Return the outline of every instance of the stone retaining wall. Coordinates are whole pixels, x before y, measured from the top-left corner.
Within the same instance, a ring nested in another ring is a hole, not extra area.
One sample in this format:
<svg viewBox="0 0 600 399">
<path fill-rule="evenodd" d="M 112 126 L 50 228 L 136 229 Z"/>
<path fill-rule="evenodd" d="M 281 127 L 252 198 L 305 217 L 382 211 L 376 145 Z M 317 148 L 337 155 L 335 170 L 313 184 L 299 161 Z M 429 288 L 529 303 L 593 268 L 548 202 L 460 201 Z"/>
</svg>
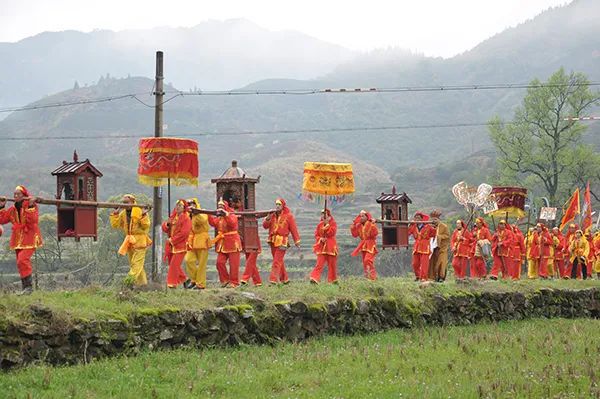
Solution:
<svg viewBox="0 0 600 399">
<path fill-rule="evenodd" d="M 217 347 L 243 344 L 269 344 L 281 341 L 295 342 L 326 334 L 343 335 L 374 332 L 395 328 L 409 328 L 425 326 L 447 326 L 541 317 L 548 318 L 600 318 L 600 289 L 593 288 L 581 290 L 563 290 L 543 289 L 533 293 L 505 292 L 459 292 L 445 296 L 434 294 L 425 302 L 417 307 L 399 301 L 392 297 L 381 297 L 359 300 L 341 299 L 321 304 L 298 302 L 268 304 L 256 299 L 249 298 L 249 304 L 199 311 L 139 311 L 127 319 L 116 319 L 99 321 L 79 320 L 66 320 L 42 305 L 32 305 L 29 309 L 33 321 L 11 322 L 0 320 L 0 368 L 7 369 L 37 362 L 44 362 L 55 365 L 88 362 L 93 359 L 122 354 L 133 354 L 143 349 L 149 350 L 184 347 Z"/>
</svg>

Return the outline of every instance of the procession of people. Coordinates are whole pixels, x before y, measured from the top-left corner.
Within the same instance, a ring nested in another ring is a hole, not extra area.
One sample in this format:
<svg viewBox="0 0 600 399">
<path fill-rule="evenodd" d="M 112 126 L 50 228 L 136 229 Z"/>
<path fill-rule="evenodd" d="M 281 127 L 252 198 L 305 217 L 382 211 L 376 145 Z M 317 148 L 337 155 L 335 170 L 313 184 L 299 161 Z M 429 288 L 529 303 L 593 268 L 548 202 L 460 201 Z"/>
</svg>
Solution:
<svg viewBox="0 0 600 399">
<path fill-rule="evenodd" d="M 447 265 L 450 260 L 456 281 L 467 279 L 518 280 L 522 278 L 524 265 L 527 279 L 575 279 L 600 278 L 600 232 L 583 231 L 571 222 L 565 235 L 557 228 L 538 223 L 523 234 L 519 226 L 503 219 L 494 224 L 494 232 L 490 231 L 488 223 L 481 217 L 475 218 L 472 228 L 462 219 L 457 220 L 453 232 L 441 219 L 441 212 L 435 210 L 428 214 L 417 211 L 407 227 L 407 233 L 413 238 L 412 265 L 415 281 L 445 282 Z M 234 197 L 230 202 L 219 199 L 217 210 L 210 214 L 203 213 L 197 198 L 178 200 L 169 218 L 162 223 L 162 230 L 167 236 L 164 259 L 168 265 L 166 283 L 169 288 L 183 287 L 187 289 L 202 290 L 207 287 L 206 276 L 209 249 L 213 247 L 217 255 L 216 268 L 221 288 L 233 288 L 253 282 L 257 287 L 263 284 L 256 261 L 261 249 L 247 249 L 240 235 L 236 210 L 240 209 L 239 200 Z M 17 267 L 21 278 L 23 293 L 32 292 L 32 254 L 43 244 L 38 224 L 38 204 L 24 186 L 17 186 L 14 192 L 13 206 L 6 208 L 6 199 L 0 199 L 0 224 L 13 224 L 9 247 L 15 251 Z M 127 279 L 135 286 L 147 285 L 147 279 L 144 264 L 147 248 L 153 244 L 148 234 L 151 224 L 148 209 L 138 206 L 134 195 L 128 193 L 122 197 L 123 208 L 116 208 L 109 216 L 110 226 L 123 232 L 124 237 L 118 253 L 128 258 L 130 268 Z M 294 215 L 283 198 L 275 200 L 275 209 L 267 214 L 261 226 L 267 231 L 272 262 L 269 280 L 270 285 L 288 284 L 290 280 L 285 266 L 285 255 L 292 244 L 300 248 L 301 241 Z M 320 284 L 323 271 L 327 268 L 327 283 L 338 284 L 337 260 L 339 253 L 337 241 L 338 224 L 330 209 L 324 208 L 316 226 L 312 248 L 317 262 L 307 278 L 314 284 Z M 379 234 L 377 222 L 368 211 L 362 209 L 350 225 L 350 234 L 359 241 L 351 256 L 361 256 L 364 277 L 369 280 L 377 280 L 375 261 L 378 251 L 377 239 Z M 245 269 L 240 279 L 240 265 L 242 251 L 246 260 Z M 210 226 L 215 230 L 214 239 L 210 238 Z"/>
</svg>

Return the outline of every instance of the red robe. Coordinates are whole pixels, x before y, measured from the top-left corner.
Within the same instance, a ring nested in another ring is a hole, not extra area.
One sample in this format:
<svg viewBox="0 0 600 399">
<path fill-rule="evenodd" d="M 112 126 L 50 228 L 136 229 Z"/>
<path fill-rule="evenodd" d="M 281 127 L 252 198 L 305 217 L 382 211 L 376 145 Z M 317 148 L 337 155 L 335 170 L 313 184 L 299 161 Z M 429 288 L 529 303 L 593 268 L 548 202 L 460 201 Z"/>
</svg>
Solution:
<svg viewBox="0 0 600 399">
<path fill-rule="evenodd" d="M 492 238 L 491 232 L 488 227 L 484 226 L 478 229 L 475 225 L 472 232 L 471 253 L 471 257 L 474 257 L 476 252 L 476 246 L 478 241 L 487 239 L 491 244 Z"/>
<path fill-rule="evenodd" d="M 183 253 L 187 252 L 187 243 L 192 227 L 191 219 L 188 212 L 183 212 L 179 215 L 175 214 L 170 217 L 170 226 L 167 225 L 167 222 L 163 222 L 162 227 L 163 232 L 167 233 L 169 237 L 169 253 L 175 254 L 176 253 Z"/>
<path fill-rule="evenodd" d="M 361 223 L 359 215 L 355 220 L 351 227 L 351 232 L 352 236 L 361 240 L 358 245 L 351 254 L 353 256 L 358 256 L 362 252 L 373 254 L 379 253 L 376 246 L 376 238 L 379 233 L 374 221 L 370 219 L 363 224 Z"/>
<path fill-rule="evenodd" d="M 413 248 L 413 254 L 423 254 L 428 255 L 431 253 L 430 244 L 430 239 L 435 238 L 436 234 L 436 229 L 432 225 L 428 224 L 424 224 L 420 230 L 418 229 L 417 224 L 414 223 L 409 226 L 408 233 L 410 235 L 412 235 L 415 240 Z"/>
<path fill-rule="evenodd" d="M 10 249 L 14 250 L 27 249 L 35 249 L 42 246 L 43 242 L 38 224 L 38 208 L 36 203 L 31 206 L 27 200 L 21 202 L 20 210 L 14 205 L 7 209 L 0 209 L 0 224 L 12 223 L 12 231 L 10 239 Z"/>
<path fill-rule="evenodd" d="M 543 231 L 539 233 L 535 231 L 533 237 L 530 254 L 531 258 L 538 260 L 541 259 L 547 259 L 552 257 L 552 253 L 553 241 L 551 234 L 547 231 Z"/>
<path fill-rule="evenodd" d="M 315 243 L 313 247 L 314 253 L 318 255 L 328 255 L 337 256 L 338 253 L 336 237 L 337 229 L 337 224 L 334 218 L 330 216 L 330 221 L 326 224 L 322 219 L 317 226 L 315 233 Z M 322 243 L 321 239 L 326 240 Z"/>
<path fill-rule="evenodd" d="M 209 216 L 208 223 L 217 230 L 217 237 L 213 240 L 215 244 L 215 251 L 218 253 L 225 253 L 242 252 L 242 245 L 238 230 L 238 219 L 236 215 L 230 212 L 227 216 Z"/>
<path fill-rule="evenodd" d="M 470 257 L 471 247 L 471 241 L 472 237 L 470 232 L 465 228 L 461 230 L 456 229 L 453 233 L 451 239 L 451 246 L 453 253 L 453 257 Z"/>
<path fill-rule="evenodd" d="M 492 254 L 495 256 L 510 257 L 511 253 L 511 247 L 513 243 L 513 234 L 507 227 L 503 230 L 497 230 L 493 236 L 491 240 L 492 246 Z"/>
<path fill-rule="evenodd" d="M 268 243 L 275 247 L 285 247 L 289 246 L 289 235 L 291 234 L 295 244 L 300 243 L 300 237 L 294 217 L 290 211 L 285 208 L 279 215 L 275 214 L 271 218 L 263 220 L 263 228 L 268 229 L 269 230 Z"/>
</svg>

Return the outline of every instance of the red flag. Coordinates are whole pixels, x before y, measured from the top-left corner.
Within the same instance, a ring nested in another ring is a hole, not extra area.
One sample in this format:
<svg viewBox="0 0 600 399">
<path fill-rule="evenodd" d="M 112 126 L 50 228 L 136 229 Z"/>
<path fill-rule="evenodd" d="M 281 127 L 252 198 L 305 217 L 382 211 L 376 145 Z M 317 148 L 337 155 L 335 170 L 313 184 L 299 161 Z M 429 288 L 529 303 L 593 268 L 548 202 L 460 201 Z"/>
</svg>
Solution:
<svg viewBox="0 0 600 399">
<path fill-rule="evenodd" d="M 580 213 L 580 201 L 579 188 L 577 188 L 568 202 L 568 207 L 565 209 L 563 206 L 563 215 L 560 226 L 560 230 L 563 230 L 566 225 L 574 219 L 576 215 Z M 565 207 L 567 204 L 565 202 Z"/>
<path fill-rule="evenodd" d="M 583 217 L 582 224 L 582 229 L 584 233 L 588 233 L 591 228 L 593 223 L 592 216 L 591 196 L 590 189 L 590 185 L 588 180 L 586 187 L 586 189 L 584 194 L 583 209 L 582 213 Z"/>
</svg>

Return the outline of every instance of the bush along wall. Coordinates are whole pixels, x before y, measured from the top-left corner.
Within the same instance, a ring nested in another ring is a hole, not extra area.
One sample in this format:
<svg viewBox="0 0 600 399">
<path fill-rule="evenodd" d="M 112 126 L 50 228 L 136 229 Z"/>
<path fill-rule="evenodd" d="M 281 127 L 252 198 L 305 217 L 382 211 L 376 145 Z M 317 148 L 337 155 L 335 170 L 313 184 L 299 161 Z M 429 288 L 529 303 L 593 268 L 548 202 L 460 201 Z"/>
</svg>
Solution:
<svg viewBox="0 0 600 399">
<path fill-rule="evenodd" d="M 356 300 L 341 298 L 325 303 L 286 302 L 270 303 L 249 297 L 247 305 L 231 306 L 200 311 L 140 309 L 128 317 L 98 320 L 71 319 L 42 305 L 32 305 L 28 308 L 29 316 L 24 320 L 0 320 L 0 367 L 5 370 L 41 361 L 53 365 L 85 363 L 98 358 L 123 354 L 134 354 L 141 350 L 150 350 L 185 347 L 204 348 L 251 344 L 271 344 L 283 341 L 296 342 L 326 334 L 343 335 L 374 332 L 397 328 L 418 328 L 428 326 L 447 326 L 532 318 L 600 318 L 600 289 L 591 288 L 579 290 L 545 289 L 525 294 L 518 292 L 492 292 L 462 291 L 445 295 L 433 294 L 421 303 L 414 305 L 385 296 Z"/>
</svg>

